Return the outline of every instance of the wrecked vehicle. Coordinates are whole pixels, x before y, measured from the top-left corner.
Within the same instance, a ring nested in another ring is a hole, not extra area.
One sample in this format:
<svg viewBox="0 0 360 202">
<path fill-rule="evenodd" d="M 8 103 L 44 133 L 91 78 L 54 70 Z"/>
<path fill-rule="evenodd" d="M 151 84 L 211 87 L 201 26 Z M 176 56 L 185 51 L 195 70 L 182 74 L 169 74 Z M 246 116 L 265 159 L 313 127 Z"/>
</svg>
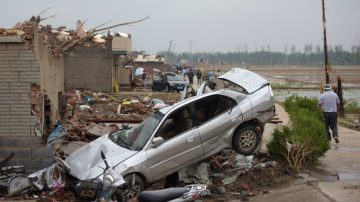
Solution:
<svg viewBox="0 0 360 202">
<path fill-rule="evenodd" d="M 123 193 L 131 197 L 144 190 L 147 185 L 155 181 L 163 178 L 187 166 L 200 161 L 226 148 L 232 148 L 242 155 L 252 155 L 258 147 L 262 137 L 262 133 L 265 123 L 273 117 L 275 111 L 273 94 L 270 85 L 263 77 L 244 69 L 235 68 L 219 77 L 218 81 L 205 84 L 196 92 L 199 94 L 157 111 L 139 125 L 129 129 L 122 129 L 103 136 L 77 150 L 65 159 L 70 174 L 77 183 L 101 176 L 104 164 L 99 153 L 103 150 L 110 165 L 114 165 L 114 170 L 122 174 L 127 182 L 129 189 Z"/>
<path fill-rule="evenodd" d="M 166 91 L 171 92 L 169 91 L 174 90 L 178 92 L 184 90 L 185 87 L 187 83 L 180 75 L 171 72 L 167 72 L 162 75 L 158 76 L 154 76 L 153 81 L 152 90 Z"/>
</svg>

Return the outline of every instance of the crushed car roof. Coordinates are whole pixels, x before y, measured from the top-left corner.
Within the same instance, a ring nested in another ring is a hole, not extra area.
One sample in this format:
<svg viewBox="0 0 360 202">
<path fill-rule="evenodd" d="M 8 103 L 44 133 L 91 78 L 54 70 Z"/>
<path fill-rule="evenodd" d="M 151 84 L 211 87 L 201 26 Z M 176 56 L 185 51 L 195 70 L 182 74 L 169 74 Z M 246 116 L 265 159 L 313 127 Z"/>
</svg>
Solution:
<svg viewBox="0 0 360 202">
<path fill-rule="evenodd" d="M 254 92 L 263 86 L 268 84 L 268 81 L 259 75 L 253 72 L 249 71 L 245 69 L 237 68 L 232 68 L 231 70 L 220 76 L 218 78 L 223 80 L 227 80 L 232 82 L 244 88 L 248 93 L 252 93 Z"/>
</svg>

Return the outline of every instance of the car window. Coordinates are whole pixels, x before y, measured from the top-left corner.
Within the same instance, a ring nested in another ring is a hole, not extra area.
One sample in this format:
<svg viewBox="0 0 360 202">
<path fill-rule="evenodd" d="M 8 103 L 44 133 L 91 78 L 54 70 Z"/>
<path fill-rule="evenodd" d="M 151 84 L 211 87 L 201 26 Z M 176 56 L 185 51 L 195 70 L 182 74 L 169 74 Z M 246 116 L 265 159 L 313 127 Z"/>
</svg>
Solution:
<svg viewBox="0 0 360 202">
<path fill-rule="evenodd" d="M 225 111 L 237 105 L 237 102 L 233 99 L 229 97 L 225 96 L 221 96 L 222 101 L 221 102 L 221 106 L 223 110 L 224 111 Z"/>
<path fill-rule="evenodd" d="M 165 141 L 182 133 L 189 130 L 194 127 L 193 120 L 191 114 L 190 108 L 188 107 L 184 107 L 171 113 L 166 119 L 159 129 L 157 135 L 155 136 L 160 136 L 164 138 Z"/>
<path fill-rule="evenodd" d="M 153 80 L 161 80 L 161 77 L 158 75 L 154 75 L 153 78 Z"/>
<path fill-rule="evenodd" d="M 112 141 L 122 147 L 135 150 L 141 150 L 145 145 L 164 116 L 160 111 L 156 112 L 137 126 L 128 130 L 121 130 L 110 134 L 109 137 Z"/>
<path fill-rule="evenodd" d="M 183 80 L 179 75 L 175 75 L 169 74 L 167 76 L 167 80 L 170 81 L 182 81 Z"/>
<path fill-rule="evenodd" d="M 231 98 L 221 95 L 213 95 L 204 98 L 195 102 L 195 106 L 197 122 L 197 125 L 200 125 L 205 122 L 221 114 L 237 104 L 237 102 Z"/>
</svg>

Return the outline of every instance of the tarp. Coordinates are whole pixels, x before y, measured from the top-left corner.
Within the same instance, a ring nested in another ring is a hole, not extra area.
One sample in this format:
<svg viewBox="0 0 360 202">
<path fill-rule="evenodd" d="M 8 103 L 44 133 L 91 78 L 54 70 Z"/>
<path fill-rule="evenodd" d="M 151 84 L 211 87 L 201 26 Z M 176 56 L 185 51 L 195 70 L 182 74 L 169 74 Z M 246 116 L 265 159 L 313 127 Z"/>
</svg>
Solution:
<svg viewBox="0 0 360 202">
<path fill-rule="evenodd" d="M 138 76 L 143 74 L 144 70 L 145 69 L 141 67 L 137 67 L 139 68 L 136 68 L 135 72 L 135 76 Z"/>
</svg>

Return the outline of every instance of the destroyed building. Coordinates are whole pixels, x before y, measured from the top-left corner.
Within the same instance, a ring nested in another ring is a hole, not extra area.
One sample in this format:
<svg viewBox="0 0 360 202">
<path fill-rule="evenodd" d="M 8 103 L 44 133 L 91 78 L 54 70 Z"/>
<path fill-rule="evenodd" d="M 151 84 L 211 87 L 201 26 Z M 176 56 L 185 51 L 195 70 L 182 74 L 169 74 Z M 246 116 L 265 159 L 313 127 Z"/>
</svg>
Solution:
<svg viewBox="0 0 360 202">
<path fill-rule="evenodd" d="M 49 25 L 44 27 L 39 24 L 40 20 L 33 17 L 30 21 L 17 25 L 11 29 L 0 29 L 0 133 L 1 137 L 0 144 L 0 158 L 4 159 L 12 153 L 16 153 L 9 163 L 13 165 L 24 165 L 29 172 L 46 166 L 52 162 L 51 154 L 43 145 L 46 141 L 47 135 L 53 128 L 57 121 L 61 119 L 66 107 L 65 88 L 85 88 L 105 92 L 113 92 L 113 83 L 119 81 L 119 67 L 128 60 L 126 55 L 131 52 L 131 38 L 117 35 L 104 37 L 97 36 L 92 32 L 81 33 L 67 30 L 63 27 L 53 28 Z M 119 37 L 127 43 L 120 44 L 114 53 L 112 49 L 112 39 Z"/>
<path fill-rule="evenodd" d="M 11 160 L 13 165 L 24 165 L 28 171 L 34 170 L 48 165 L 53 161 L 50 157 L 46 155 L 46 148 L 41 146 L 42 136 L 39 130 L 42 123 L 40 119 L 44 116 L 43 109 L 47 108 L 47 103 L 43 102 L 48 100 L 40 91 L 40 67 L 33 51 L 28 49 L 33 45 L 31 39 L 31 30 L 26 30 L 28 31 L 26 39 L 17 37 L 17 35 L 0 36 L 0 133 L 1 137 L 0 142 L 0 158 L 4 159 L 12 153 L 16 154 Z M 26 29 L 31 29 L 31 26 L 25 26 Z"/>
</svg>

